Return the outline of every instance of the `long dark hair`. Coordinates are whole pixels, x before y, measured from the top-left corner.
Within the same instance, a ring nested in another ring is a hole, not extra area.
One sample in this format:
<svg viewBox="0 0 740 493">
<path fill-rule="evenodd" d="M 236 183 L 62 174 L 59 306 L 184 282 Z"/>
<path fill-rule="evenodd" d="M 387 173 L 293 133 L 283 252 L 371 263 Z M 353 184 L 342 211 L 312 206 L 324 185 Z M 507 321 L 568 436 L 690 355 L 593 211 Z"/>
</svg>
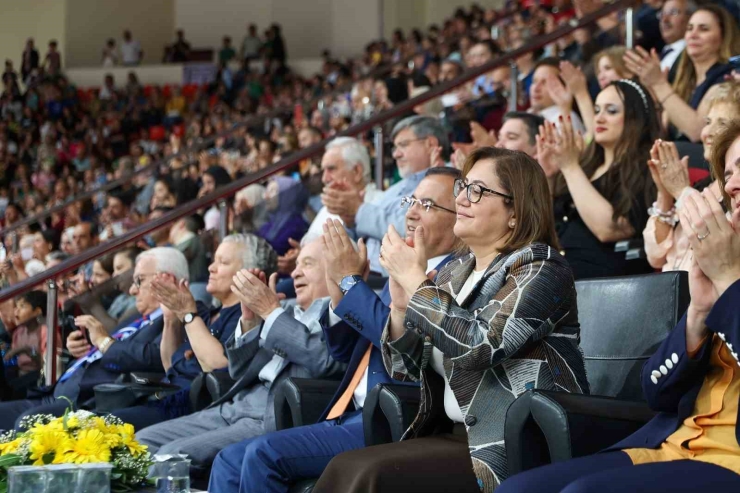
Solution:
<svg viewBox="0 0 740 493">
<path fill-rule="evenodd" d="M 617 221 L 618 217 L 628 217 L 632 207 L 646 207 L 653 201 L 655 194 L 655 186 L 646 168 L 646 164 L 651 147 L 659 135 L 660 129 L 655 105 L 648 91 L 639 82 L 619 80 L 613 82 L 606 87 L 614 86 L 624 105 L 624 125 L 622 133 L 615 147 L 614 163 L 608 172 L 603 175 L 604 181 L 603 195 L 613 206 L 613 220 Z M 593 140 L 581 155 L 580 164 L 587 177 L 592 178 L 598 168 L 604 164 L 604 149 Z M 560 196 L 568 191 L 566 181 L 561 174 L 556 177 L 555 196 Z M 638 196 L 642 190 L 644 197 Z"/>
</svg>

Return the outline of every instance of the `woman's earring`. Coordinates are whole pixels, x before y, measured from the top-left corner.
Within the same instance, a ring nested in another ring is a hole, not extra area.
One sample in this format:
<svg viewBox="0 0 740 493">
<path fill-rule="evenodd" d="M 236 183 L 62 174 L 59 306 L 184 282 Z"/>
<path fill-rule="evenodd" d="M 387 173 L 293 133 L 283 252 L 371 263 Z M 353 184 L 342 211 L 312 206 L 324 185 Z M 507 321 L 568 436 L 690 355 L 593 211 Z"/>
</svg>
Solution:
<svg viewBox="0 0 740 493">
<path fill-rule="evenodd" d="M 508 224 L 508 226 L 512 229 L 514 229 L 516 225 L 516 222 L 514 220 L 510 220 Z"/>
</svg>

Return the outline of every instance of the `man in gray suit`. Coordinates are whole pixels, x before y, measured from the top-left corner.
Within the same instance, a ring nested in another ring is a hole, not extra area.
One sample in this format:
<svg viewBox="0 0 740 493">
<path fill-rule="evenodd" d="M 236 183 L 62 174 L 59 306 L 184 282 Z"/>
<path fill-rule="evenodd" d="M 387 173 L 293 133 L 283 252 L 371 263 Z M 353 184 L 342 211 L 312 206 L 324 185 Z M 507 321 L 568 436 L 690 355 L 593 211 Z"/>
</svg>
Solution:
<svg viewBox="0 0 740 493">
<path fill-rule="evenodd" d="M 345 323 L 330 312 L 321 243 L 319 239 L 302 247 L 295 270 L 291 273 L 296 289 L 296 306 L 282 306 L 274 290 L 277 274 L 270 277 L 269 288 L 262 272 L 242 270 L 235 276 L 232 288 L 242 302 L 242 316 L 233 335 L 226 348 L 230 376 L 237 381 L 226 394 L 203 411 L 146 428 L 137 433 L 137 440 L 149 446 L 150 452 L 159 454 L 182 453 L 189 455 L 195 467 L 207 467 L 221 449 L 231 444 L 275 430 L 274 405 L 274 391 L 282 381 L 290 377 L 319 378 L 344 371 L 344 366 L 331 358 L 323 336 L 322 325 L 332 326 Z"/>
</svg>

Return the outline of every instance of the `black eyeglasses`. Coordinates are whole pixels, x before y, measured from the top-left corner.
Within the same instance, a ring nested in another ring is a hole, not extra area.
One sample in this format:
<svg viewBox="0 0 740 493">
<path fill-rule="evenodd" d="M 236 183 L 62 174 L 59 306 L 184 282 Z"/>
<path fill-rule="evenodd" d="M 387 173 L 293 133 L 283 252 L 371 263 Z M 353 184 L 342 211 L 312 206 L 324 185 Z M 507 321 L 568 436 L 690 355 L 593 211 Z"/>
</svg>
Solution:
<svg viewBox="0 0 740 493">
<path fill-rule="evenodd" d="M 406 196 L 401 198 L 401 208 L 412 207 L 418 203 L 427 213 L 432 208 L 456 214 L 456 211 L 440 206 L 436 204 L 430 200 L 426 199 L 418 199 L 412 196 L 410 197 Z"/>
<path fill-rule="evenodd" d="M 143 275 L 139 275 L 134 277 L 133 280 L 133 285 L 138 289 L 140 289 L 145 278 L 150 277 L 155 275 L 157 274 L 145 274 Z"/>
<path fill-rule="evenodd" d="M 472 203 L 478 203 L 481 199 L 484 193 L 489 193 L 513 201 L 514 197 L 482 186 L 478 184 L 465 184 L 462 179 L 456 179 L 454 183 L 453 192 L 454 197 L 457 198 L 464 189 L 466 189 L 467 199 Z"/>
</svg>

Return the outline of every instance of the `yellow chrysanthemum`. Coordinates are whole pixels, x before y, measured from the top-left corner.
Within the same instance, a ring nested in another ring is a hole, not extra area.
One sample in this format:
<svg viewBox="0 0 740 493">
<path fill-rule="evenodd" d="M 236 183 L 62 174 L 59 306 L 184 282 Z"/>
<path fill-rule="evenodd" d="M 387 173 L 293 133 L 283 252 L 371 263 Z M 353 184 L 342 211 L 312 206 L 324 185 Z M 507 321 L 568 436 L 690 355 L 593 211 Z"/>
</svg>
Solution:
<svg viewBox="0 0 740 493">
<path fill-rule="evenodd" d="M 23 438 L 16 438 L 16 439 L 6 443 L 0 444 L 0 455 L 12 454 L 16 452 L 20 446 L 24 443 L 25 439 Z"/>
<path fill-rule="evenodd" d="M 146 452 L 148 447 L 139 443 L 135 438 L 135 430 L 133 425 L 129 424 L 124 424 L 117 427 L 119 435 L 121 439 L 121 444 L 129 449 L 129 451 L 135 458 Z"/>
<path fill-rule="evenodd" d="M 65 462 L 69 462 L 78 464 L 91 463 L 110 462 L 111 454 L 110 448 L 105 444 L 105 436 L 100 430 L 94 429 L 87 429 L 79 432 L 76 439 L 72 440 L 70 448 L 65 454 Z"/>
<path fill-rule="evenodd" d="M 32 465 L 45 465 L 44 457 L 50 454 L 54 454 L 54 459 L 61 458 L 70 448 L 70 441 L 65 433 L 52 429 L 41 430 L 36 432 L 29 448 L 30 454 L 30 459 L 34 461 Z"/>
</svg>

